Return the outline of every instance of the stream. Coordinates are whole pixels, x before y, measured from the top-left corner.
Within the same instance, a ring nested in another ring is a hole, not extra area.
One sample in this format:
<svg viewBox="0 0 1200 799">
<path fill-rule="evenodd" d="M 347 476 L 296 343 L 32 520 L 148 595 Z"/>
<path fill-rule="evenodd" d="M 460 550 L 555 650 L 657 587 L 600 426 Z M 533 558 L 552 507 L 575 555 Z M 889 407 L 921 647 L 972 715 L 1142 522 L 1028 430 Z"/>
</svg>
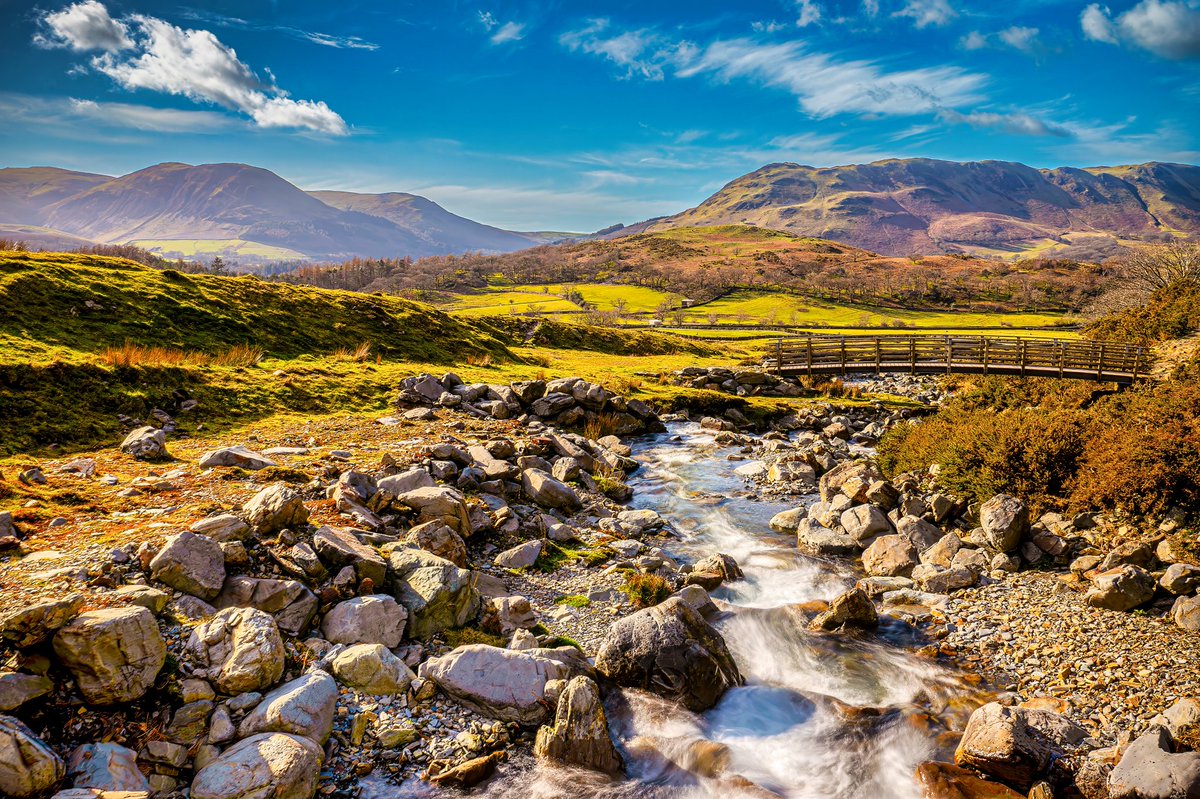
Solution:
<svg viewBox="0 0 1200 799">
<path fill-rule="evenodd" d="M 724 612 L 712 622 L 723 635 L 747 683 L 728 691 L 715 708 L 699 715 L 639 690 L 613 691 L 606 703 L 610 726 L 625 761 L 626 778 L 614 781 L 596 773 L 517 758 L 473 795 L 506 799 L 555 799 L 565 797 L 676 799 L 918 799 L 913 773 L 920 761 L 952 759 L 955 737 L 947 731 L 962 729 L 979 693 L 958 674 L 912 653 L 921 642 L 909 626 L 883 617 L 876 633 L 811 633 L 806 627 L 814 612 L 804 604 L 830 600 L 854 585 L 855 573 L 844 565 L 806 557 L 796 549 L 794 537 L 771 532 L 767 522 L 776 513 L 795 505 L 749 499 L 744 481 L 734 473 L 739 447 L 723 447 L 696 424 L 684 424 L 635 445 L 634 455 L 644 466 L 629 479 L 635 492 L 632 507 L 655 509 L 676 528 L 680 537 L 664 548 L 685 563 L 719 552 L 734 556 L 746 576 L 711 593 Z"/>
</svg>

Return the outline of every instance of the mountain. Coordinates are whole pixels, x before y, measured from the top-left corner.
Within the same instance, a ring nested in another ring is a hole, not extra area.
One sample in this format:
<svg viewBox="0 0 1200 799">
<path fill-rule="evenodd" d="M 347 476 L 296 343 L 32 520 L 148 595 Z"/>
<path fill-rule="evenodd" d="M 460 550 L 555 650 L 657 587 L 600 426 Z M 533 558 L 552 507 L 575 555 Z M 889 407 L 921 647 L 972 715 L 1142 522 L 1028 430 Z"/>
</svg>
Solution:
<svg viewBox="0 0 1200 799">
<path fill-rule="evenodd" d="M 1053 255 L 1082 258 L 1112 254 L 1120 242 L 1200 233 L 1200 166 L 1157 163 L 1116 167 L 1037 169 L 1017 163 L 993 161 L 959 163 L 926 159 L 905 159 L 819 169 L 792 163 L 773 163 L 734 180 L 692 210 L 616 231 L 617 235 L 682 227 L 727 224 L 751 224 L 831 240 L 891 256 L 938 252 L 983 255 Z"/>
<path fill-rule="evenodd" d="M 459 251 L 477 251 L 500 252 L 526 248 L 541 242 L 532 235 L 509 231 L 482 224 L 451 213 L 427 198 L 406 193 L 367 194 L 337 191 L 311 191 L 311 196 L 332 207 L 385 219 L 402 228 L 411 231 L 421 240 L 436 248 L 439 242 L 454 241 Z"/>
<path fill-rule="evenodd" d="M 338 192 L 306 192 L 268 170 L 242 164 L 191 165 L 166 162 L 118 178 L 49 168 L 0 169 L 0 224 L 31 225 L 101 243 L 132 243 L 165 253 L 230 253 L 241 259 L 384 257 L 419 257 L 472 251 L 505 252 L 542 243 L 541 237 L 500 230 L 452 214 L 425 198 L 405 194 L 361 195 Z"/>
</svg>

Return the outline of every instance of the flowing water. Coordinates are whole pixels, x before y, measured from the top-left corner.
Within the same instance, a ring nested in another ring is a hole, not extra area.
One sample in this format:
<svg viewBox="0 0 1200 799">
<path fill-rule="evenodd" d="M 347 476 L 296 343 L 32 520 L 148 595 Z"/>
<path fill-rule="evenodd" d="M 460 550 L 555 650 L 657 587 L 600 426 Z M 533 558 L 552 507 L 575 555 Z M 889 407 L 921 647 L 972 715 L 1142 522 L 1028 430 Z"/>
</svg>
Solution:
<svg viewBox="0 0 1200 799">
<path fill-rule="evenodd" d="M 863 635 L 814 633 L 807 630 L 813 600 L 830 600 L 851 586 L 855 578 L 850 569 L 799 554 L 793 537 L 771 532 L 767 520 L 790 505 L 748 500 L 731 449 L 717 445 L 705 431 L 690 423 L 637 445 L 634 454 L 644 465 L 631 479 L 635 507 L 656 509 L 681 535 L 667 550 L 685 562 L 721 552 L 734 556 L 746 577 L 712 593 L 725 612 L 715 621 L 746 680 L 746 686 L 729 690 L 715 708 L 697 715 L 642 691 L 615 691 L 606 702 L 611 727 L 626 764 L 627 777 L 615 782 L 597 774 L 536 763 L 529 759 L 510 765 L 478 794 L 499 799 L 579 797 L 678 799 L 860 799 L 916 799 L 913 771 L 922 760 L 948 758 L 953 740 L 946 729 L 962 729 L 975 693 L 957 675 L 911 653 L 915 634 L 905 625 L 887 622 L 875 633 Z"/>
</svg>

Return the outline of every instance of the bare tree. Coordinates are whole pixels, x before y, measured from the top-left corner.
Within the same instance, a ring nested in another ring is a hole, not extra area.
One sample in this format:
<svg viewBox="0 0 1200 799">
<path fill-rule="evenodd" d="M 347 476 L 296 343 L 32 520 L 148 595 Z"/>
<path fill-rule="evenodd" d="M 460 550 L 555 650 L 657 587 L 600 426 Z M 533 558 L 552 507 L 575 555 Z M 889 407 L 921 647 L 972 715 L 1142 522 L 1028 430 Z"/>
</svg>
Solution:
<svg viewBox="0 0 1200 799">
<path fill-rule="evenodd" d="M 1140 247 L 1122 259 L 1122 272 L 1128 282 L 1148 293 L 1180 282 L 1200 280 L 1200 244 L 1176 240 L 1168 243 Z"/>
</svg>

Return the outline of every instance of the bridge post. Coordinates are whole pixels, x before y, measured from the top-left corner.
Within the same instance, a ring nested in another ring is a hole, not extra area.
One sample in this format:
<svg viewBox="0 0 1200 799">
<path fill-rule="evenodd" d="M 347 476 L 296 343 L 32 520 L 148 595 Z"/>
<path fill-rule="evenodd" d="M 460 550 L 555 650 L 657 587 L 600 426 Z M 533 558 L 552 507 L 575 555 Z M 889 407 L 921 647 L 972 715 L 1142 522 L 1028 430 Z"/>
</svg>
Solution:
<svg viewBox="0 0 1200 799">
<path fill-rule="evenodd" d="M 881 338 L 877 336 L 875 338 L 875 358 L 876 374 L 879 374 L 881 369 Z"/>
<path fill-rule="evenodd" d="M 846 340 L 844 335 L 840 339 L 841 353 L 841 374 L 843 377 L 847 375 L 846 364 Z"/>
<path fill-rule="evenodd" d="M 916 336 L 909 336 L 910 364 L 910 374 L 916 374 Z"/>
<path fill-rule="evenodd" d="M 776 356 L 776 375 L 782 375 L 783 364 L 782 343 L 782 335 L 777 339 Z"/>
<path fill-rule="evenodd" d="M 1105 346 L 1105 342 L 1101 341 L 1099 347 L 1097 358 L 1097 367 L 1096 371 L 1097 375 L 1097 379 L 1103 378 L 1104 368 Z"/>
<path fill-rule="evenodd" d="M 1026 374 L 1027 354 L 1027 340 L 1023 338 L 1020 341 L 1020 373 L 1023 378 Z"/>
<path fill-rule="evenodd" d="M 989 372 L 989 339 L 985 337 L 981 337 L 983 346 L 982 349 L 983 374 L 986 376 Z"/>
<path fill-rule="evenodd" d="M 952 374 L 953 350 L 953 346 L 951 337 L 948 334 L 945 338 L 945 350 L 946 374 Z"/>
<path fill-rule="evenodd" d="M 1143 348 L 1139 346 L 1140 347 L 1135 348 L 1134 363 L 1132 373 L 1132 379 L 1136 382 L 1139 372 Z"/>
<path fill-rule="evenodd" d="M 812 374 L 813 360 L 813 344 L 811 335 L 806 339 L 807 347 L 807 372 L 810 376 Z"/>
</svg>

